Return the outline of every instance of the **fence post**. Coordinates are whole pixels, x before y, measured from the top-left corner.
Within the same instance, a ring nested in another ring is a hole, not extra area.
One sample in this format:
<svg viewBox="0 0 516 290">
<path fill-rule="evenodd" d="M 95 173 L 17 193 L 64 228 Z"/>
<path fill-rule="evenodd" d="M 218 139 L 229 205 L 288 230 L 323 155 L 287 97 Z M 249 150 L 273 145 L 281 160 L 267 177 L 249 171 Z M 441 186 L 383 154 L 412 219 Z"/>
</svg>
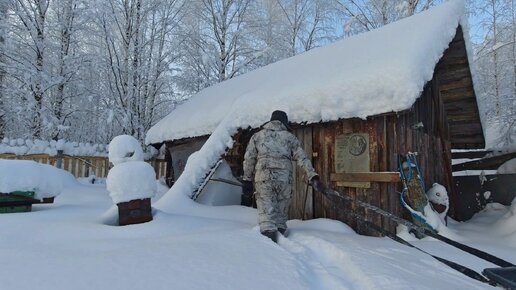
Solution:
<svg viewBox="0 0 516 290">
<path fill-rule="evenodd" d="M 56 167 L 60 169 L 63 169 L 63 156 L 64 158 L 63 150 L 57 150 L 57 158 Z"/>
</svg>

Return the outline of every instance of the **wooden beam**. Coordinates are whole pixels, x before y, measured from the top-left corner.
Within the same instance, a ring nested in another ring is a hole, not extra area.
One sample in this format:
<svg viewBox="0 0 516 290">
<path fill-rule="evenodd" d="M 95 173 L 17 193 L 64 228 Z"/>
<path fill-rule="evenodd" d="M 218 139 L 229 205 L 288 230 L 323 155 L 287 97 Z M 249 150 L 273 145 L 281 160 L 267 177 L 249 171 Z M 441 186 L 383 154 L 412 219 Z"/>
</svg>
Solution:
<svg viewBox="0 0 516 290">
<path fill-rule="evenodd" d="M 330 180 L 336 182 L 382 182 L 393 183 L 400 182 L 400 177 L 399 172 L 354 172 L 352 173 L 331 173 Z"/>
<path fill-rule="evenodd" d="M 473 161 L 464 163 L 456 164 L 452 166 L 453 172 L 465 170 L 495 170 L 501 165 L 507 161 L 516 158 L 516 152 L 485 158 Z"/>
<path fill-rule="evenodd" d="M 482 158 L 487 154 L 493 152 L 488 150 L 483 150 L 481 151 L 474 151 L 456 152 L 452 152 L 452 159 L 469 159 Z"/>
</svg>

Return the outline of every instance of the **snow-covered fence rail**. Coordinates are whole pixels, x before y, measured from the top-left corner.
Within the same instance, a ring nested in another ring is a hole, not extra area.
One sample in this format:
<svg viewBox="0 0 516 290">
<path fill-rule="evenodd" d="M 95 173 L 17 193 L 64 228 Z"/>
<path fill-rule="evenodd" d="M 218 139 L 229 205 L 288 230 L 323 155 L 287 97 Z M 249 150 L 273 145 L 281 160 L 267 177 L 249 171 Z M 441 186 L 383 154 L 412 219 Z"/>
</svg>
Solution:
<svg viewBox="0 0 516 290">
<path fill-rule="evenodd" d="M 0 154 L 0 159 L 31 160 L 40 163 L 55 166 L 69 172 L 77 178 L 94 176 L 102 178 L 106 178 L 109 171 L 109 161 L 107 157 L 81 156 L 77 156 L 61 155 L 51 156 L 47 154 L 32 154 L 26 155 L 4 154 Z M 152 165 L 156 172 L 156 178 L 166 177 L 166 161 L 161 159 L 155 159 L 147 161 Z"/>
</svg>

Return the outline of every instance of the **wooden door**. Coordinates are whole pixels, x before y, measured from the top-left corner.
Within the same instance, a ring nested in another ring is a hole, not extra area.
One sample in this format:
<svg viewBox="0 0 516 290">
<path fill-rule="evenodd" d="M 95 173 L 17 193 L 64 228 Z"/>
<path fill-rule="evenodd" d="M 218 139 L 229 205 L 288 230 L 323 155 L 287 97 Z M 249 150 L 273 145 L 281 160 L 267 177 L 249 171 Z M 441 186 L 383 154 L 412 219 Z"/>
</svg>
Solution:
<svg viewBox="0 0 516 290">
<path fill-rule="evenodd" d="M 314 217 L 313 210 L 313 193 L 312 188 L 308 186 L 306 173 L 294 163 L 292 198 L 289 210 L 289 219 L 311 219 Z M 308 157 L 312 160 L 312 126 L 307 126 L 294 130 L 294 133 L 299 140 Z"/>
</svg>

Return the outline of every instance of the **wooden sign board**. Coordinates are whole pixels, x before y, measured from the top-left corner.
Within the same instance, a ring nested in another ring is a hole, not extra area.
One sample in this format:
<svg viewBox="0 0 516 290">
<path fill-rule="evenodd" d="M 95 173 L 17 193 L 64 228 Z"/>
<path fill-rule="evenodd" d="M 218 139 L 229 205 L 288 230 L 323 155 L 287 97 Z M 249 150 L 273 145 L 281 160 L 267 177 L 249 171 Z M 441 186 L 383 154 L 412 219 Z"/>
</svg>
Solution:
<svg viewBox="0 0 516 290">
<path fill-rule="evenodd" d="M 354 133 L 350 134 L 347 134 L 336 136 L 335 141 L 335 172 L 338 173 L 366 172 L 370 172 L 369 136 L 367 133 Z M 338 181 L 337 186 L 347 187 L 370 188 L 371 186 L 370 182 L 360 182 Z"/>
</svg>

